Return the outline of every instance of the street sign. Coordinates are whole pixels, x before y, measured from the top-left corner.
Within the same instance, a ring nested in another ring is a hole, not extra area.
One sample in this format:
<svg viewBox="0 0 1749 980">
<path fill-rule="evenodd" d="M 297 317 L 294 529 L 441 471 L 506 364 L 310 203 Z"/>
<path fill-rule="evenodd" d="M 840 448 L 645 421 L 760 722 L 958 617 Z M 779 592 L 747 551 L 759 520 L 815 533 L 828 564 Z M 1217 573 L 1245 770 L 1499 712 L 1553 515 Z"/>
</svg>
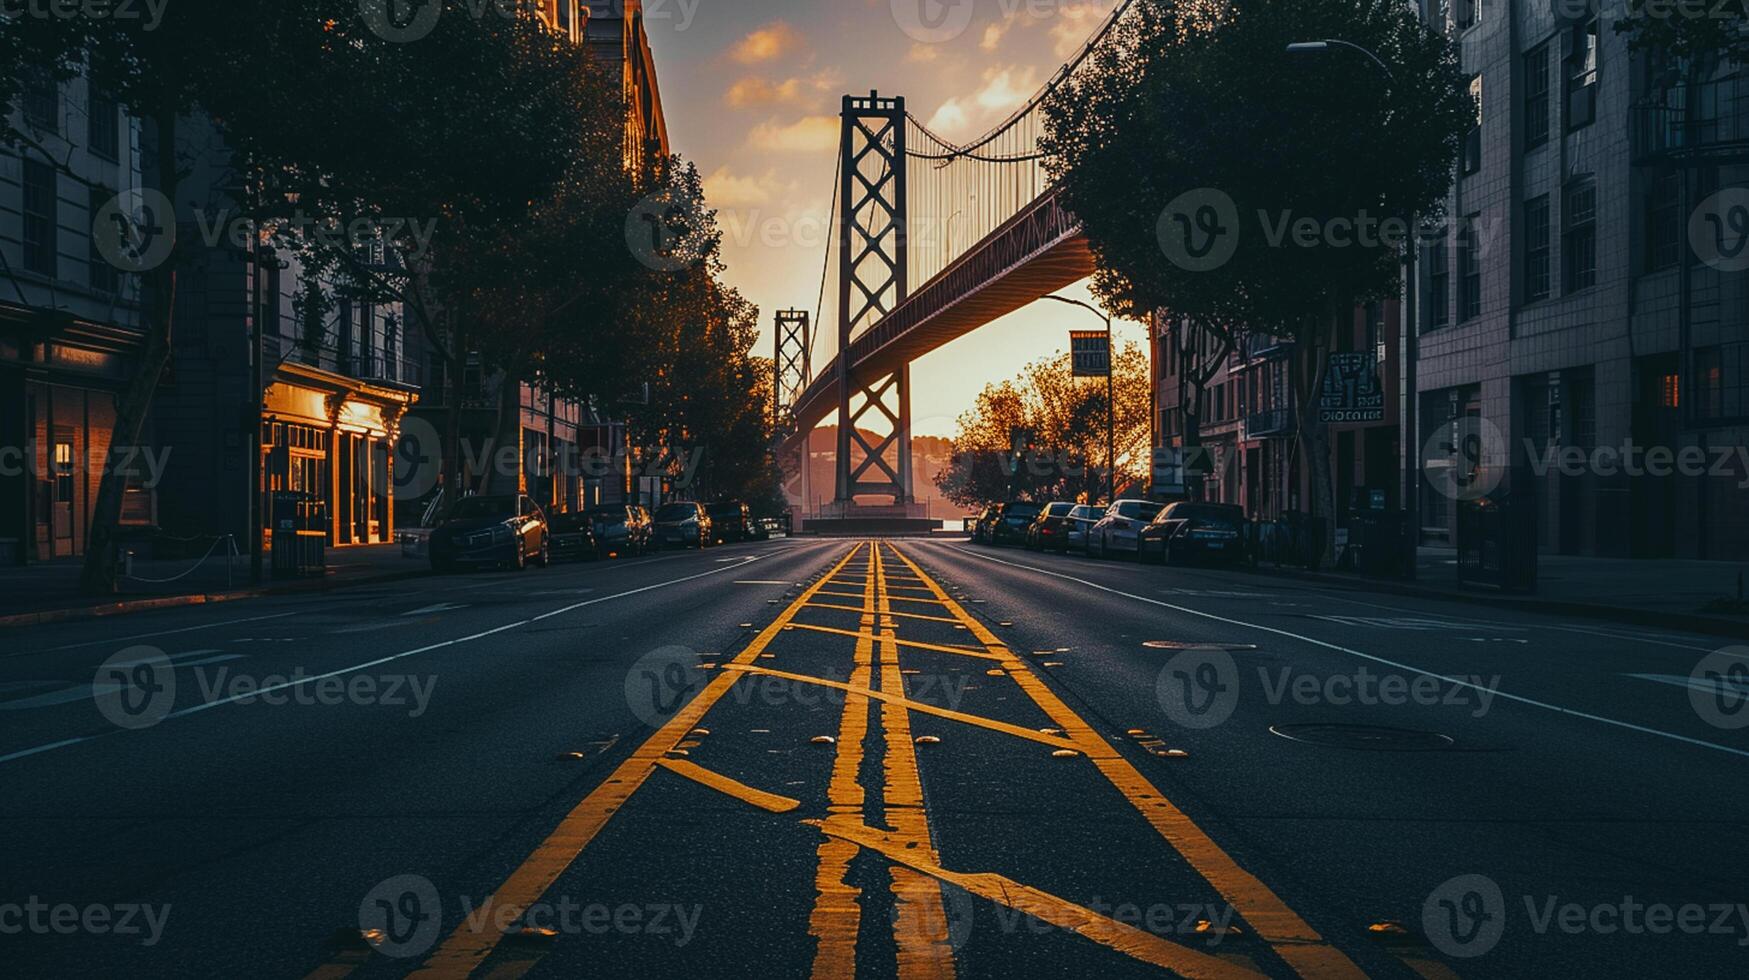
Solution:
<svg viewBox="0 0 1749 980">
<path fill-rule="evenodd" d="M 1320 418 L 1326 424 L 1383 422 L 1385 411 L 1385 393 L 1379 382 L 1377 355 L 1371 352 L 1330 353 L 1320 400 Z"/>
<path fill-rule="evenodd" d="M 1110 361 L 1109 338 L 1104 331 L 1070 331 L 1070 340 L 1074 377 L 1107 377 L 1110 372 Z"/>
</svg>

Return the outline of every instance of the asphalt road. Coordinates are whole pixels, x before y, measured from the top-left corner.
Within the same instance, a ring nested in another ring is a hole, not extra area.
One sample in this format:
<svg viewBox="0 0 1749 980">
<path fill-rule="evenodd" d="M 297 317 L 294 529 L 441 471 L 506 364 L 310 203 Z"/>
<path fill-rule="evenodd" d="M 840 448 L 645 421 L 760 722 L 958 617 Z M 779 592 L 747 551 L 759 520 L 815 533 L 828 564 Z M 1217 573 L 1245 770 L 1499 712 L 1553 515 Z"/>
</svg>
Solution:
<svg viewBox="0 0 1749 980">
<path fill-rule="evenodd" d="M 1096 562 L 942 541 L 871 542 L 798 539 L 516 573 L 473 574 L 0 633 L 0 969 L 8 976 L 535 977 L 1558 976 L 1742 976 L 1749 972 L 1748 650 L 1693 636 L 1306 585 L 1235 571 Z"/>
</svg>

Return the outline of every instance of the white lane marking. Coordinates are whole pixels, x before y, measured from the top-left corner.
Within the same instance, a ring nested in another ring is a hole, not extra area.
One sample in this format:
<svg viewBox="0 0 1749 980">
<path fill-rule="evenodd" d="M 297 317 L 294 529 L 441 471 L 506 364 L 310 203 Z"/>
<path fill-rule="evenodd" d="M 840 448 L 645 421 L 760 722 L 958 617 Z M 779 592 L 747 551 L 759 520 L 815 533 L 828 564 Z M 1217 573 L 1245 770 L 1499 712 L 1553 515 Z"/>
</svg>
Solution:
<svg viewBox="0 0 1749 980">
<path fill-rule="evenodd" d="M 981 555 L 963 548 L 948 546 L 953 550 L 972 558 L 1074 582 L 1100 591 L 1203 618 L 1286 637 L 1411 673 L 1441 680 L 1459 687 L 1482 692 L 1486 688 L 1471 681 L 1423 669 L 1284 630 L 1229 618 L 1126 592 L 1064 574 Z M 1494 689 L 1489 695 L 1509 701 L 1607 725 L 1747 758 L 1749 751 L 1598 715 Z"/>
<path fill-rule="evenodd" d="M 111 645 L 124 646 L 136 640 L 158 637 L 289 617 L 298 614 L 294 612 L 284 613 L 222 621 L 217 623 L 139 634 L 123 637 L 111 637 L 31 651 L 6 654 L 7 658 L 26 656 L 77 649 L 86 647 Z"/>
<path fill-rule="evenodd" d="M 1688 675 L 1679 675 L 1648 673 L 1628 673 L 1626 677 L 1681 687 L 1713 694 L 1730 694 L 1740 698 L 1749 697 L 1749 684 L 1731 679 L 1706 680 Z"/>
<path fill-rule="evenodd" d="M 566 614 L 582 608 L 735 571 L 768 556 L 752 555 L 734 565 L 727 565 L 697 574 L 578 602 L 547 613 L 462 637 L 435 643 L 320 674 L 311 675 L 257 690 L 195 705 L 166 715 L 164 721 L 190 715 L 245 699 L 353 673 L 409 657 L 470 642 Z M 118 728 L 110 731 L 67 739 L 0 755 L 0 764 L 128 731 Z M 92 689 L 87 686 L 80 689 L 88 695 Z M 152 731 L 155 727 L 137 731 Z"/>
<path fill-rule="evenodd" d="M 468 608 L 466 604 L 438 603 L 400 614 L 403 617 L 412 617 Z"/>
<path fill-rule="evenodd" d="M 28 710 L 71 703 L 108 694 L 122 689 L 125 685 L 82 683 L 31 696 L 0 702 L 0 711 Z M 174 662 L 175 667 L 191 667 L 244 659 L 242 654 L 224 654 L 216 650 L 196 650 L 167 655 L 164 659 Z M 136 665 L 157 658 L 148 656 L 111 665 L 117 667 Z"/>
<path fill-rule="evenodd" d="M 793 584 L 787 581 L 771 580 L 737 580 L 732 584 L 741 585 L 774 586 L 788 586 Z"/>
</svg>

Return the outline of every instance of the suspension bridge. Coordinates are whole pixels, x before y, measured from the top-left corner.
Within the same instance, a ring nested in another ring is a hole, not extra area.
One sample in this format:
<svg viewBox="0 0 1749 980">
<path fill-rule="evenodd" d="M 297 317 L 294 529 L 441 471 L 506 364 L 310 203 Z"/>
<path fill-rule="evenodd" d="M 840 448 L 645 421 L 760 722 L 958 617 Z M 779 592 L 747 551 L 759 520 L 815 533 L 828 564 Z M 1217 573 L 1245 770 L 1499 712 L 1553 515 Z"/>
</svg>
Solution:
<svg viewBox="0 0 1749 980">
<path fill-rule="evenodd" d="M 946 140 L 909 112 L 903 97 L 845 96 L 842 103 L 839 157 L 833 197 L 834 229 L 823 264 L 816 308 L 779 312 L 775 356 L 778 410 L 787 414 L 792 429 L 778 451 L 788 476 L 802 480 L 801 500 L 813 500 L 808 481 L 807 440 L 817 425 L 836 419 L 834 503 L 809 519 L 907 521 L 923 517 L 912 495 L 910 364 L 943 345 L 1093 273 L 1093 260 L 1079 221 L 1064 206 L 1046 171 L 1039 141 L 1044 132 L 1044 102 L 1053 90 L 1075 76 L 1131 5 L 1125 0 L 1048 83 L 996 127 L 965 144 Z M 837 301 L 832 311 L 822 309 L 828 295 Z"/>
</svg>

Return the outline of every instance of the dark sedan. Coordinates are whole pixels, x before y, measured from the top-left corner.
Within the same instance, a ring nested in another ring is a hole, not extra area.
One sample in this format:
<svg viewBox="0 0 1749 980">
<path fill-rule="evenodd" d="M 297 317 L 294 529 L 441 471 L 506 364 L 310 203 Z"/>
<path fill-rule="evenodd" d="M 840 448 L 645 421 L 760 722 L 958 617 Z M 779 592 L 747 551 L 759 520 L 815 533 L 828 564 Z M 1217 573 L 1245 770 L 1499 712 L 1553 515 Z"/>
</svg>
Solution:
<svg viewBox="0 0 1749 980">
<path fill-rule="evenodd" d="M 595 533 L 593 523 L 588 514 L 574 513 L 555 515 L 551 520 L 550 547 L 553 558 L 565 560 L 598 559 L 605 554 Z"/>
<path fill-rule="evenodd" d="M 541 509 L 526 495 L 507 494 L 466 498 L 458 502 L 452 514 L 432 532 L 429 546 L 431 567 L 438 572 L 451 571 L 461 566 L 506 565 L 521 570 L 531 562 L 543 566 L 549 564 L 551 558 L 549 527 Z"/>
<path fill-rule="evenodd" d="M 711 517 L 703 505 L 695 502 L 673 502 L 659 507 L 654 518 L 654 539 L 661 548 L 670 546 L 706 548 L 714 541 Z"/>
<path fill-rule="evenodd" d="M 748 505 L 738 501 L 711 504 L 707 508 L 716 543 L 743 542 L 750 539 L 751 517 Z"/>
<path fill-rule="evenodd" d="M 1247 520 L 1241 507 L 1229 504 L 1181 502 L 1172 504 L 1163 510 L 1141 531 L 1140 544 L 1142 560 L 1161 560 L 1168 564 L 1195 559 L 1234 562 L 1244 559 Z"/>
<path fill-rule="evenodd" d="M 1025 545 L 1028 529 L 1043 508 L 1040 504 L 1023 501 L 1011 501 L 1002 505 L 992 521 L 989 539 L 992 545 Z"/>
<path fill-rule="evenodd" d="M 1056 550 L 1066 552 L 1068 548 L 1069 518 L 1076 505 L 1069 502 L 1053 502 L 1044 508 L 1028 529 L 1026 542 L 1029 549 L 1036 551 Z"/>
<path fill-rule="evenodd" d="M 631 556 L 645 554 L 652 546 L 652 528 L 649 516 L 641 507 L 633 505 L 603 505 L 588 512 L 596 541 L 604 556 Z"/>
</svg>

